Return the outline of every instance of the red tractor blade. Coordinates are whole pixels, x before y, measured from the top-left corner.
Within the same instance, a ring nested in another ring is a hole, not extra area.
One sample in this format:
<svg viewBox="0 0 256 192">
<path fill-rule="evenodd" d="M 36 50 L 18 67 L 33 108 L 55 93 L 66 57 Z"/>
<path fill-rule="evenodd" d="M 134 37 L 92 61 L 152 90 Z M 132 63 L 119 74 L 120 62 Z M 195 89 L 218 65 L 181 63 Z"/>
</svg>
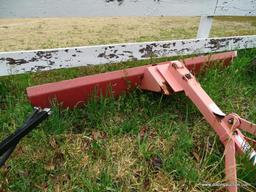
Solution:
<svg viewBox="0 0 256 192">
<path fill-rule="evenodd" d="M 99 74 L 82 77 L 58 82 L 35 86 L 27 88 L 27 94 L 30 101 L 33 106 L 41 107 L 43 108 L 51 106 L 51 100 L 55 100 L 65 108 L 67 107 L 72 108 L 79 106 L 88 101 L 91 96 L 107 96 L 109 95 L 118 96 L 123 93 L 135 88 L 137 86 L 141 86 L 143 89 L 158 92 L 162 91 L 166 94 L 170 94 L 170 90 L 164 85 L 163 86 L 159 85 L 159 81 L 154 83 L 155 79 L 151 79 L 151 83 L 144 83 L 143 79 L 146 78 L 145 72 L 153 65 L 144 66 L 132 68 Z M 202 56 L 191 58 L 186 59 L 182 61 L 190 71 L 191 71 L 195 74 L 205 67 L 212 64 L 214 62 L 221 62 L 225 65 L 228 65 L 233 58 L 236 57 L 236 52 L 226 52 L 212 55 Z M 170 62 L 164 62 L 157 65 L 167 64 Z M 160 78 L 157 80 L 161 80 L 161 76 Z"/>
</svg>

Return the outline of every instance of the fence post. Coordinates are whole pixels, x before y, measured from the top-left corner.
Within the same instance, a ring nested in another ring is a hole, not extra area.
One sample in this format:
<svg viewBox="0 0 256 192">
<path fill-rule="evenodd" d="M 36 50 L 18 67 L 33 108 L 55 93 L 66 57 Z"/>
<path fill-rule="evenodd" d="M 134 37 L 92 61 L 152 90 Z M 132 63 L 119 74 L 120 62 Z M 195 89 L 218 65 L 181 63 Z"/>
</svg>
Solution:
<svg viewBox="0 0 256 192">
<path fill-rule="evenodd" d="M 208 38 L 209 36 L 212 24 L 213 16 L 201 16 L 200 22 L 197 34 L 197 38 Z"/>
</svg>

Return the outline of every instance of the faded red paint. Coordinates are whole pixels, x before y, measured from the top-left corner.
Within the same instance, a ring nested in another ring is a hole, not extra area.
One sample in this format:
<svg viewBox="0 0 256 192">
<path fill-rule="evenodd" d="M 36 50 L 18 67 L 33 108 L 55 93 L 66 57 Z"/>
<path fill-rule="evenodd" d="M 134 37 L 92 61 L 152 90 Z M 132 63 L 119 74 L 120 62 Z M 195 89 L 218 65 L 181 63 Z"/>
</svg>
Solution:
<svg viewBox="0 0 256 192">
<path fill-rule="evenodd" d="M 103 96 L 110 95 L 109 90 L 111 86 L 111 95 L 118 96 L 123 93 L 136 87 L 136 86 L 140 86 L 143 79 L 145 70 L 151 65 L 144 66 L 132 68 L 99 74 L 82 77 L 69 80 L 45 84 L 27 88 L 27 94 L 30 101 L 33 106 L 42 107 L 51 107 L 51 100 L 55 99 L 59 103 L 64 107 L 68 107 L 71 108 L 82 105 L 85 101 L 86 103 L 92 95 L 100 96 L 101 93 Z M 196 73 L 197 73 L 206 66 L 204 65 L 206 64 L 211 66 L 212 62 L 221 61 L 227 64 L 236 56 L 236 52 L 228 52 L 224 53 L 221 53 L 210 56 L 202 56 L 191 58 L 186 59 L 183 61 L 188 69 Z M 161 91 L 160 86 L 158 89 L 152 90 L 157 92 Z M 164 62 L 157 65 L 164 65 L 170 62 Z M 145 89 L 147 87 L 142 87 Z"/>
</svg>

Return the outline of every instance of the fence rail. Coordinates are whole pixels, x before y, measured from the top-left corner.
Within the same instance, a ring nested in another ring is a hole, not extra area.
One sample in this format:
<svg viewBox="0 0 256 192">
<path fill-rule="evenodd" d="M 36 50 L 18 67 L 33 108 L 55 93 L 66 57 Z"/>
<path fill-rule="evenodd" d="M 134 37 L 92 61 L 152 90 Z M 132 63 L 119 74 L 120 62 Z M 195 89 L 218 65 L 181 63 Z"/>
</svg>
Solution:
<svg viewBox="0 0 256 192">
<path fill-rule="evenodd" d="M 63 68 L 67 68 L 83 66 L 121 62 L 131 60 L 136 60 L 147 59 L 151 57 L 167 57 L 179 55 L 184 55 L 213 52 L 218 52 L 230 50 L 233 50 L 256 47 L 256 35 L 244 36 L 220 38 L 176 40 L 167 41 L 138 43 L 118 44 L 106 45 L 65 48 L 42 50 L 11 52 L 4 52 L 0 53 L 0 76 L 29 72 L 33 72 L 49 70 Z"/>
</svg>

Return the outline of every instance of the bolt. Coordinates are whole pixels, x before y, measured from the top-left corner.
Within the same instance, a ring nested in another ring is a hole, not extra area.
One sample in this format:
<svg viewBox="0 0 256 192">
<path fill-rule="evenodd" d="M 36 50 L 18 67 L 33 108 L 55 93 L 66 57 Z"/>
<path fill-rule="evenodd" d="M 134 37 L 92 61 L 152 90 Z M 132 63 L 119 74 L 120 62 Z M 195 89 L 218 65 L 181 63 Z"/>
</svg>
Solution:
<svg viewBox="0 0 256 192">
<path fill-rule="evenodd" d="M 188 74 L 185 74 L 185 76 L 187 79 L 191 79 L 192 77 L 190 73 L 186 73 Z"/>
<path fill-rule="evenodd" d="M 235 119 L 231 118 L 229 120 L 228 118 L 228 123 L 231 124 L 233 124 L 234 120 Z"/>
<path fill-rule="evenodd" d="M 238 135 L 238 132 L 235 130 L 233 133 L 233 135 Z"/>
<path fill-rule="evenodd" d="M 172 63 L 172 67 L 176 69 L 178 68 L 176 67 L 178 67 L 176 63 Z"/>
<path fill-rule="evenodd" d="M 186 81 L 192 78 L 191 74 L 189 73 L 186 74 L 182 77 L 184 81 L 185 79 Z"/>
</svg>

